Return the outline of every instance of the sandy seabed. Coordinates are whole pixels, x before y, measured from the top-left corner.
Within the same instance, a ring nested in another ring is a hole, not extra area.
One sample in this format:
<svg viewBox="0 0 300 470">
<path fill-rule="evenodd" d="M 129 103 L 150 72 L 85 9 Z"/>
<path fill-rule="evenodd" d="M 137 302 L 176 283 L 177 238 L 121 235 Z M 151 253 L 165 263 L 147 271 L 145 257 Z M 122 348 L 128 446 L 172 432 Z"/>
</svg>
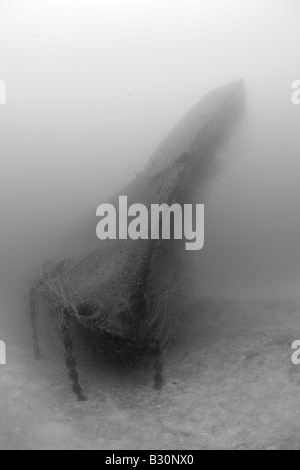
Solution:
<svg viewBox="0 0 300 470">
<path fill-rule="evenodd" d="M 253 300 L 247 301 L 219 298 L 203 298 L 194 304 L 185 315 L 175 347 L 169 349 L 164 362 L 164 388 L 159 392 L 152 389 L 152 374 L 150 370 L 125 373 L 80 361 L 78 365 L 82 385 L 89 399 L 87 403 L 78 403 L 72 393 L 63 363 L 54 365 L 50 357 L 35 362 L 32 352 L 29 323 L 26 316 L 20 327 L 22 341 L 10 340 L 7 344 L 7 366 L 0 366 L 0 449 L 108 449 L 149 449 L 300 449 L 300 366 L 294 366 L 291 361 L 293 340 L 300 339 L 300 299 L 281 301 Z M 1 335 L 13 338 L 11 330 L 16 328 L 12 322 L 0 320 Z M 17 315 L 12 309 L 12 316 Z"/>
</svg>

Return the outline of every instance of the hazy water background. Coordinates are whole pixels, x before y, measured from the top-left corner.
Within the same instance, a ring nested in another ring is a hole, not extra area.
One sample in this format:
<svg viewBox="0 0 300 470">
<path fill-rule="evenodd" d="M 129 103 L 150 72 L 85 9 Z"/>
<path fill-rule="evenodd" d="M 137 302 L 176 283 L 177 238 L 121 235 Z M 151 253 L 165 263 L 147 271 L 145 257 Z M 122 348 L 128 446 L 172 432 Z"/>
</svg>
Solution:
<svg viewBox="0 0 300 470">
<path fill-rule="evenodd" d="M 283 298 L 297 296 L 300 284 L 300 108 L 291 104 L 291 83 L 299 78 L 300 4 L 297 0 L 0 0 L 0 78 L 7 84 L 7 104 L 0 108 L 0 340 L 7 341 L 8 365 L 0 369 L 0 448 L 131 447 L 137 443 L 142 447 L 170 446 L 181 442 L 182 447 L 206 445 L 209 432 L 211 445 L 273 444 L 295 434 L 295 446 L 299 445 L 296 422 L 298 372 L 288 373 L 290 346 L 297 335 L 299 304 L 220 301 L 213 299 L 206 303 L 215 311 L 214 322 L 191 324 L 196 346 L 178 349 L 180 360 L 170 361 L 161 403 L 149 382 L 138 389 L 143 400 L 137 400 L 137 386 L 119 375 L 113 382 L 99 369 L 99 377 L 86 367 L 80 367 L 80 375 L 90 400 L 81 409 L 74 401 L 63 363 L 49 357 L 37 364 L 33 359 L 25 273 L 40 259 L 56 251 L 57 243 L 96 211 L 97 206 L 131 180 L 145 165 L 160 142 L 184 114 L 210 90 L 232 80 L 243 78 L 247 91 L 247 111 L 242 123 L 219 155 L 219 170 L 199 196 L 199 203 L 205 203 L 205 248 L 191 255 L 194 296 L 262 297 Z"/>
<path fill-rule="evenodd" d="M 7 83 L 7 105 L 0 108 L 0 148 L 2 165 L 0 175 L 1 254 L 4 276 L 19 267 L 20 255 L 27 267 L 37 253 L 41 258 L 58 240 L 105 199 L 132 179 L 143 167 L 163 137 L 196 102 L 211 89 L 241 77 L 245 80 L 248 96 L 248 106 L 243 133 L 220 158 L 223 163 L 206 196 L 206 247 L 193 258 L 198 271 L 197 290 L 215 295 L 263 295 L 274 290 L 280 295 L 296 295 L 300 278 L 300 185 L 299 140 L 300 108 L 291 105 L 291 83 L 299 77 L 297 46 L 299 42 L 299 2 L 292 0 L 226 0 L 100 1 L 94 0 L 0 0 L 0 78 Z"/>
</svg>

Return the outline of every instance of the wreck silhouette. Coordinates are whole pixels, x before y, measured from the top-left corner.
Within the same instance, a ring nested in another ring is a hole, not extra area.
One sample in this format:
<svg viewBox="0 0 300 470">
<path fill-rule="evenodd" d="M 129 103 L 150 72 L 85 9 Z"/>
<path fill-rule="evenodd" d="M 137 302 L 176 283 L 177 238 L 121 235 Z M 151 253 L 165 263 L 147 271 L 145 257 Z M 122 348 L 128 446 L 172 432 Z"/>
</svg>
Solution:
<svg viewBox="0 0 300 470">
<path fill-rule="evenodd" d="M 175 336 L 179 317 L 186 300 L 186 275 L 188 278 L 187 254 L 182 247 L 183 242 L 179 240 L 112 240 L 98 241 L 95 232 L 90 241 L 84 240 L 83 247 L 68 256 L 43 265 L 30 292 L 31 314 L 35 356 L 40 359 L 39 328 L 39 319 L 45 316 L 54 321 L 61 332 L 67 366 L 74 391 L 79 400 L 85 400 L 76 368 L 72 335 L 72 326 L 77 324 L 88 336 L 90 342 L 101 349 L 104 355 L 106 350 L 118 356 L 124 363 L 135 363 L 147 358 L 153 361 L 154 373 L 154 385 L 158 390 L 163 384 L 162 373 L 164 352 Z M 141 174 L 109 202 L 117 206 L 119 194 L 126 195 L 129 204 L 140 203 L 149 208 L 151 204 L 194 203 L 196 189 L 207 180 L 213 171 L 216 153 L 242 116 L 245 106 L 245 91 L 243 82 L 239 80 L 212 91 L 186 115 L 160 145 Z"/>
</svg>

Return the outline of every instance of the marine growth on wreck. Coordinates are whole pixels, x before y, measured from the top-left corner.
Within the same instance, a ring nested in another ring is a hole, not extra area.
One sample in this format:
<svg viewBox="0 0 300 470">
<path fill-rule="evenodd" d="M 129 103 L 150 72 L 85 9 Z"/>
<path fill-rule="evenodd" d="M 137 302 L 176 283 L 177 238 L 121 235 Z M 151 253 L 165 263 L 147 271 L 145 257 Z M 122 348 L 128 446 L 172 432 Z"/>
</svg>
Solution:
<svg viewBox="0 0 300 470">
<path fill-rule="evenodd" d="M 133 239 L 98 240 L 95 229 L 93 236 L 82 241 L 82 246 L 62 259 L 48 261 L 41 266 L 30 292 L 30 305 L 35 358 L 40 359 L 43 355 L 43 345 L 40 339 L 40 332 L 50 327 L 61 340 L 65 353 L 66 366 L 77 398 L 82 401 L 86 399 L 80 382 L 75 360 L 76 348 L 72 333 L 74 327 L 80 330 L 103 357 L 108 354 L 116 356 L 127 367 L 152 361 L 154 373 L 154 387 L 160 389 L 163 385 L 163 357 L 169 345 L 176 341 L 176 329 L 180 327 L 180 316 L 188 298 L 185 282 L 188 255 L 184 247 L 184 240 L 178 240 L 171 236 L 171 240 L 145 238 Z M 123 189 L 108 202 L 118 209 L 119 195 L 127 196 L 128 205 L 142 204 L 150 211 L 151 205 L 196 203 L 195 192 L 213 173 L 216 153 L 242 116 L 245 104 L 244 82 L 238 81 L 217 89 L 208 94 L 186 115 L 160 145 L 142 173 L 127 187 Z"/>
</svg>

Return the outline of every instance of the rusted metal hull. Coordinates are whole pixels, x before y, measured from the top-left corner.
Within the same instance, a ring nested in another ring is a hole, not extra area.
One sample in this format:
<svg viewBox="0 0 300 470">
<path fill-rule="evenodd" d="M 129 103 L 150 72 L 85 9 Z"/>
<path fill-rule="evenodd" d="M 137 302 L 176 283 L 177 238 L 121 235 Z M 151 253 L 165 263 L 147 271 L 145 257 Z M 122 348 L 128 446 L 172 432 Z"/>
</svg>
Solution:
<svg viewBox="0 0 300 470">
<path fill-rule="evenodd" d="M 104 337 L 131 345 L 151 345 L 155 348 L 155 344 L 166 345 L 171 338 L 174 325 L 184 299 L 184 260 L 185 254 L 179 241 L 153 240 L 97 240 L 95 231 L 94 240 L 86 246 L 64 260 L 55 261 L 42 270 L 36 282 L 36 309 L 43 315 L 55 316 L 63 321 L 62 312 L 68 309 L 76 322 L 92 332 L 95 337 Z M 142 173 L 126 188 L 119 193 L 128 197 L 128 204 L 140 203 L 146 205 L 149 210 L 151 204 L 197 202 L 193 200 L 194 188 L 202 184 L 210 174 L 217 150 L 241 116 L 244 108 L 245 96 L 243 82 L 237 81 L 211 92 L 196 107 L 190 111 L 161 144 Z M 109 202 L 118 207 L 118 194 Z"/>
</svg>

